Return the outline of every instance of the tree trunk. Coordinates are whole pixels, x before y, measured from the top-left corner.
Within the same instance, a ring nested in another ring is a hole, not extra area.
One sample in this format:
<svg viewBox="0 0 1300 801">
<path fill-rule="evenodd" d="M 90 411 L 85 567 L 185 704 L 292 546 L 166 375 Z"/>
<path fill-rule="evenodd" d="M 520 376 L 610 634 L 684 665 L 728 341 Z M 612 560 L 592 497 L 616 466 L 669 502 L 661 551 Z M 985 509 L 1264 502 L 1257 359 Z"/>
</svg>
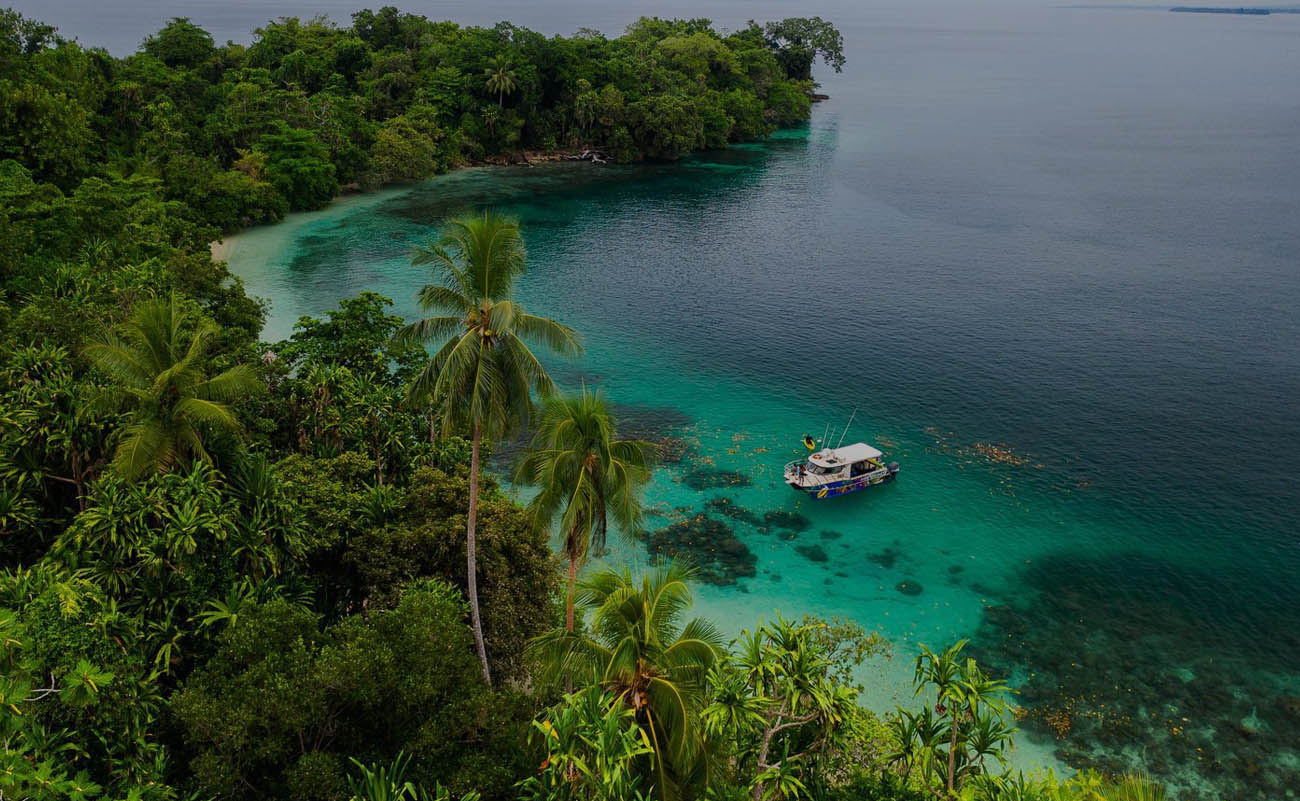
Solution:
<svg viewBox="0 0 1300 801">
<path fill-rule="evenodd" d="M 947 787 L 949 795 L 954 794 L 955 776 L 956 750 L 959 730 L 958 723 L 959 708 L 957 704 L 954 704 L 951 736 L 950 743 L 950 752 L 948 758 L 948 764 Z"/>
<path fill-rule="evenodd" d="M 473 429 L 470 475 L 470 494 L 467 521 L 467 591 L 476 650 L 481 663 L 485 681 L 490 687 L 491 683 L 490 669 L 487 658 L 481 621 L 477 588 L 476 561 L 476 524 L 479 484 L 481 425 L 476 422 Z"/>
<path fill-rule="evenodd" d="M 782 713 L 778 713 L 774 715 L 769 715 L 768 721 L 761 738 L 759 751 L 757 758 L 756 767 L 760 774 L 768 767 L 767 761 L 773 736 L 776 732 L 776 727 Z M 762 801 L 763 791 L 763 782 L 756 780 L 751 788 L 751 801 Z M 782 709 L 786 706 L 782 703 Z"/>
<path fill-rule="evenodd" d="M 575 555 L 570 554 L 569 559 L 568 581 L 566 607 L 566 630 L 571 633 L 575 630 L 575 593 L 576 579 L 577 559 Z"/>
</svg>

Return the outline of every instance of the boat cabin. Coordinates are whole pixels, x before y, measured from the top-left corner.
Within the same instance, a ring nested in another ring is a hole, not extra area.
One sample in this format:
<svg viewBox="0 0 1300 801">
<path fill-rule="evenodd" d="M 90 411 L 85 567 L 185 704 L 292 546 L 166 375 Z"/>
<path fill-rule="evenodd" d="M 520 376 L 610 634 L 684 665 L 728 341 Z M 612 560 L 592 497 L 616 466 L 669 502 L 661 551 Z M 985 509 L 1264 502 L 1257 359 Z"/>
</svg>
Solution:
<svg viewBox="0 0 1300 801">
<path fill-rule="evenodd" d="M 823 497 L 828 494 L 840 494 L 883 482 L 893 478 L 898 469 L 894 462 L 887 466 L 881 462 L 882 452 L 866 443 L 856 443 L 836 448 L 825 448 L 812 454 L 804 461 L 795 461 L 787 464 L 784 473 L 785 480 L 791 487 Z"/>
<path fill-rule="evenodd" d="M 806 474 L 822 478 L 819 483 L 857 477 L 885 467 L 878 461 L 883 455 L 880 450 L 864 443 L 856 443 L 839 448 L 827 448 L 812 454 L 808 459 L 805 468 Z"/>
</svg>

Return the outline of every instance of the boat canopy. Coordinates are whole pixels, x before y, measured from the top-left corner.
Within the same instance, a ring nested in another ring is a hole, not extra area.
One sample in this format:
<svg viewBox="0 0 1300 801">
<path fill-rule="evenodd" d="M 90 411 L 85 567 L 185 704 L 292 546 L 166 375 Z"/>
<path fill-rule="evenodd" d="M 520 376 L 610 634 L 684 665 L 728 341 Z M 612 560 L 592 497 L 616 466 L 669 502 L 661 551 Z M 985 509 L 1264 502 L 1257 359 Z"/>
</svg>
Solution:
<svg viewBox="0 0 1300 801">
<path fill-rule="evenodd" d="M 870 459 L 878 459 L 883 455 L 881 451 L 864 443 L 855 443 L 850 445 L 837 448 L 827 448 L 810 455 L 809 460 L 812 464 L 826 468 L 834 468 Z"/>
</svg>

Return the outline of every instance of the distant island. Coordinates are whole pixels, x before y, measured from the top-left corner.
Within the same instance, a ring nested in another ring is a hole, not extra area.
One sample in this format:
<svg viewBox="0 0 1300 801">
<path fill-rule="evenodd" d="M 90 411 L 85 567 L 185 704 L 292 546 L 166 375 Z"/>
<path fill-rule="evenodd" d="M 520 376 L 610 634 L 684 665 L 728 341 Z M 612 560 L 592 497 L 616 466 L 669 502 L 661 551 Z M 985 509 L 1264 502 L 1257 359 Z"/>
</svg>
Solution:
<svg viewBox="0 0 1300 801">
<path fill-rule="evenodd" d="M 1262 15 L 1267 15 L 1271 13 L 1269 9 L 1257 8 L 1237 8 L 1215 7 L 1175 7 L 1170 10 L 1174 12 L 1195 13 L 1219 14 Z"/>
</svg>

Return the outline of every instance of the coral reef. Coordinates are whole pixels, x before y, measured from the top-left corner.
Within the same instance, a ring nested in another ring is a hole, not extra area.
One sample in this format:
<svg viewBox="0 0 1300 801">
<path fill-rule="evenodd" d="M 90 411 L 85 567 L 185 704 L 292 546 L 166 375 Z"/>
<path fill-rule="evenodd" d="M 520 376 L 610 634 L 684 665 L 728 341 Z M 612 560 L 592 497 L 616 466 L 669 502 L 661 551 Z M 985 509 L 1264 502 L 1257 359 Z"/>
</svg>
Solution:
<svg viewBox="0 0 1300 801">
<path fill-rule="evenodd" d="M 1023 586 L 1004 602 L 987 606 L 970 652 L 997 674 L 1020 677 L 1018 701 L 1026 707 L 1020 728 L 1057 742 L 1058 756 L 1073 765 L 1114 773 L 1143 769 L 1167 785 L 1173 796 L 1187 801 L 1280 799 L 1300 784 L 1300 698 L 1284 688 L 1300 686 L 1300 611 L 1283 601 L 1294 596 L 1294 588 L 1270 584 L 1258 573 L 1241 583 L 1137 553 L 1097 558 L 1061 554 L 1036 560 L 1022 571 Z"/>
<path fill-rule="evenodd" d="M 868 561 L 876 564 L 886 569 L 892 569 L 903 554 L 900 548 L 896 547 L 900 544 L 895 540 L 894 543 L 879 552 L 872 553 L 867 556 Z"/>
<path fill-rule="evenodd" d="M 691 518 L 674 523 L 664 528 L 642 534 L 648 553 L 654 556 L 665 556 L 684 559 L 697 568 L 699 581 L 722 586 L 735 584 L 739 578 L 750 578 L 756 575 L 757 558 L 726 524 L 702 513 Z"/>
<path fill-rule="evenodd" d="M 729 487 L 742 487 L 752 485 L 752 481 L 748 475 L 738 471 L 714 468 L 701 468 L 689 472 L 683 477 L 683 481 L 691 488 L 697 490 L 715 489 Z"/>
<path fill-rule="evenodd" d="M 791 512 L 783 510 L 765 512 L 763 517 L 764 523 L 770 527 L 775 527 L 797 532 L 802 532 L 811 526 L 811 521 L 805 516 L 797 512 Z"/>
<path fill-rule="evenodd" d="M 801 555 L 813 562 L 826 562 L 830 559 L 824 549 L 819 545 L 801 545 L 794 548 Z"/>
<path fill-rule="evenodd" d="M 707 510 L 756 527 L 761 526 L 762 519 L 755 513 L 739 505 L 732 499 L 725 497 L 710 498 L 705 504 Z"/>
</svg>

